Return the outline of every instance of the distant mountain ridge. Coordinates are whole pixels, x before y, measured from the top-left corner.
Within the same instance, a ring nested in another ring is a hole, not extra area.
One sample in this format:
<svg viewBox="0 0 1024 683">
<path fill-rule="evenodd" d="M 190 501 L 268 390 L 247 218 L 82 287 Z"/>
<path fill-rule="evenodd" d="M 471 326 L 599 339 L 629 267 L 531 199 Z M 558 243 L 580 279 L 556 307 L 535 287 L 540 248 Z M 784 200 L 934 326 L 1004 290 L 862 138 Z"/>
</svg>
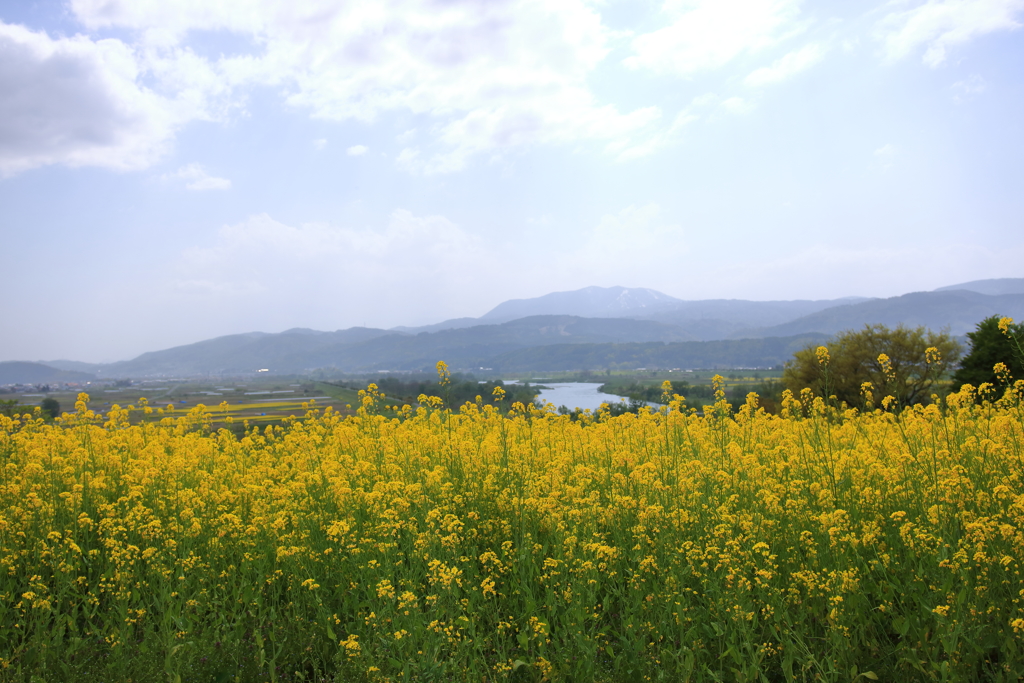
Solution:
<svg viewBox="0 0 1024 683">
<path fill-rule="evenodd" d="M 324 359 L 326 349 L 356 345 L 379 338 L 401 334 L 393 331 L 370 328 L 357 327 L 333 332 L 320 332 L 299 327 L 276 334 L 259 332 L 225 336 L 160 351 L 145 353 L 134 359 L 105 365 L 97 372 L 107 377 L 157 375 L 166 376 L 189 375 L 219 375 L 246 374 L 265 368 L 288 368 L 288 372 L 301 372 L 311 367 L 317 367 L 316 361 Z"/>
<path fill-rule="evenodd" d="M 44 364 L 24 361 L 2 361 L 0 365 L 0 385 L 26 384 L 73 383 L 79 383 L 95 380 L 97 376 L 88 373 L 58 369 Z"/>
<path fill-rule="evenodd" d="M 827 335 L 809 334 L 789 337 L 773 337 L 754 339 L 657 343 L 591 344 L 566 344 L 531 347 L 504 353 L 492 359 L 491 363 L 507 372 L 554 372 L 568 370 L 619 368 L 770 368 L 783 364 L 801 349 L 825 342 Z"/>
<path fill-rule="evenodd" d="M 320 368 L 332 368 L 342 371 L 380 370 L 387 369 L 404 370 L 430 368 L 442 357 L 458 367 L 479 366 L 498 354 L 525 347 L 564 343 L 690 342 L 694 338 L 676 327 L 657 322 L 608 318 L 581 318 L 573 316 L 531 316 L 526 318 L 495 325 L 485 325 L 412 335 L 389 330 L 358 328 L 333 332 L 319 332 L 297 329 L 276 334 L 256 333 L 226 336 L 160 351 L 145 353 L 135 359 L 102 366 L 97 370 L 103 377 L 249 374 L 265 367 L 277 373 L 301 373 Z"/>
<path fill-rule="evenodd" d="M 892 327 L 902 324 L 909 327 L 926 327 L 937 331 L 946 330 L 955 336 L 960 336 L 974 330 L 978 322 L 992 315 L 1008 316 L 1019 320 L 1024 318 L 1024 294 L 987 295 L 964 289 L 945 289 L 941 291 L 912 293 L 886 299 L 878 299 L 845 306 L 832 307 L 786 323 L 757 330 L 757 336 L 785 336 L 815 332 L 831 335 L 847 329 L 858 329 L 869 324 L 881 324 Z"/>
<path fill-rule="evenodd" d="M 279 333 L 254 332 L 226 336 L 144 354 L 131 360 L 95 365 L 63 360 L 35 366 L 34 373 L 89 372 L 101 377 L 244 375 L 266 368 L 275 373 L 301 374 L 320 369 L 339 372 L 429 369 L 441 358 L 454 368 L 518 368 L 532 362 L 541 364 L 534 369 L 581 369 L 625 364 L 686 366 L 699 362 L 714 362 L 716 366 L 749 366 L 775 359 L 793 344 L 824 339 L 840 331 L 870 324 L 921 326 L 962 336 L 991 314 L 1024 319 L 1024 277 L 971 282 L 883 299 L 856 297 L 817 301 L 682 300 L 646 288 L 596 287 L 504 302 L 480 318 L 462 318 L 417 328 L 380 329 L 359 327 L 327 332 L 298 327 Z M 751 340 L 783 340 L 753 344 Z"/>
<path fill-rule="evenodd" d="M 510 300 L 502 303 L 478 318 L 459 318 L 421 327 L 396 327 L 395 331 L 414 333 L 466 328 L 488 323 L 498 323 L 538 315 L 568 315 L 591 318 L 624 318 L 652 320 L 673 325 L 688 325 L 694 329 L 689 332 L 699 340 L 722 339 L 742 330 L 778 324 L 837 305 L 866 301 L 866 297 L 848 297 L 834 300 L 758 301 L 720 299 L 686 301 L 647 288 L 599 287 L 593 286 L 569 292 L 557 292 L 535 298 Z"/>
<path fill-rule="evenodd" d="M 592 286 L 569 292 L 557 292 L 530 299 L 516 299 L 503 302 L 478 319 L 482 322 L 503 322 L 536 315 L 570 315 L 592 318 L 632 317 L 638 311 L 653 311 L 670 309 L 685 302 L 652 289 L 643 288 L 605 287 Z"/>
<path fill-rule="evenodd" d="M 965 290 L 988 295 L 996 296 L 1008 294 L 1024 294 L 1024 278 L 1002 278 L 998 279 L 993 279 L 973 281 L 956 285 L 942 287 L 932 290 L 938 292 L 956 290 Z"/>
</svg>

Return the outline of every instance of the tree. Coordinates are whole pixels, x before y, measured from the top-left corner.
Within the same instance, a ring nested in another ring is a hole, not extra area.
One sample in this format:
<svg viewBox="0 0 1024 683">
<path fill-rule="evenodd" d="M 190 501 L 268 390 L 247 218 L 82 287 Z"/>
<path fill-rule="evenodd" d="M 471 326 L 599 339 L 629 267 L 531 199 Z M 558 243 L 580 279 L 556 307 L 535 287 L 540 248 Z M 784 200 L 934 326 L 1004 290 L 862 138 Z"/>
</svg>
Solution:
<svg viewBox="0 0 1024 683">
<path fill-rule="evenodd" d="M 967 333 L 971 347 L 953 377 L 952 386 L 953 390 L 957 390 L 964 384 L 970 384 L 977 387 L 986 382 L 997 386 L 1002 382 L 993 369 L 996 364 L 1004 363 L 1014 379 L 1024 379 L 1024 362 L 1011 335 L 1017 339 L 1024 338 L 1024 324 L 1010 324 L 1005 334 L 1000 328 L 1000 316 L 995 315 L 980 321 L 975 331 Z"/>
<path fill-rule="evenodd" d="M 901 325 L 893 329 L 880 325 L 867 325 L 862 330 L 841 332 L 823 347 L 811 346 L 798 352 L 785 366 L 782 379 L 786 387 L 796 393 L 808 387 L 818 395 L 852 405 L 865 404 L 867 388 L 876 402 L 891 394 L 903 406 L 927 402 L 934 384 L 954 367 L 962 352 L 960 344 L 947 333 L 936 333 L 921 327 L 912 330 Z"/>
<path fill-rule="evenodd" d="M 0 414 L 12 417 L 16 414 L 19 414 L 19 403 L 17 399 L 10 400 L 0 400 Z"/>
<path fill-rule="evenodd" d="M 54 419 L 60 415 L 60 405 L 58 401 L 51 397 L 46 397 L 40 404 L 42 412 L 45 415 L 50 419 Z"/>
</svg>

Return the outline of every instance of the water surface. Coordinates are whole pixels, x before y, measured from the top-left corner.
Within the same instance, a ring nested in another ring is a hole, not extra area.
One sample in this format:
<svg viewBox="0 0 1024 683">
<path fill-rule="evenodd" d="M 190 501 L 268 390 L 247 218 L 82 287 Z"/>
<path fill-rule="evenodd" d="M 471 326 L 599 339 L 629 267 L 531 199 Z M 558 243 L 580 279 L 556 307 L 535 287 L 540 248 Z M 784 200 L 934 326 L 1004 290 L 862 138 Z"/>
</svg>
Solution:
<svg viewBox="0 0 1024 683">
<path fill-rule="evenodd" d="M 550 383 L 546 382 L 542 385 L 551 388 L 541 390 L 537 400 L 542 403 L 549 402 L 558 407 L 565 406 L 571 409 L 577 408 L 595 410 L 599 408 L 602 403 L 617 403 L 624 399 L 622 397 L 597 391 L 602 383 Z"/>
</svg>

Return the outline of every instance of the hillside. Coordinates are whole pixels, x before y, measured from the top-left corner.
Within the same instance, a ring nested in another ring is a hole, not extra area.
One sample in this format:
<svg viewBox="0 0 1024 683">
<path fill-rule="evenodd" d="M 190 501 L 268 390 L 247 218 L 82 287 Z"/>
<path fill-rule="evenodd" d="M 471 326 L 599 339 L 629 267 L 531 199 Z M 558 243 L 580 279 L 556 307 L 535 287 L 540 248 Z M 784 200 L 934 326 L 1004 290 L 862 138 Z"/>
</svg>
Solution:
<svg viewBox="0 0 1024 683">
<path fill-rule="evenodd" d="M 0 385 L 17 384 L 77 383 L 95 380 L 95 376 L 87 373 L 63 370 L 38 363 L 22 361 L 6 361 L 0 363 Z"/>
<path fill-rule="evenodd" d="M 651 289 L 616 287 L 589 287 L 567 292 L 557 292 L 535 298 L 510 300 L 500 304 L 479 318 L 457 318 L 426 326 L 393 328 L 408 333 L 430 332 L 470 327 L 539 315 L 567 315 L 595 318 L 625 318 L 654 321 L 678 327 L 693 339 L 708 341 L 720 339 L 772 336 L 815 331 L 829 334 L 851 327 L 860 327 L 877 314 L 885 317 L 873 321 L 895 326 L 907 315 L 905 323 L 939 329 L 949 325 L 956 335 L 968 331 L 988 313 L 975 318 L 979 313 L 1006 305 L 1017 311 L 1012 301 L 989 301 L 991 307 L 978 298 L 972 307 L 956 303 L 947 312 L 944 308 L 961 300 L 946 295 L 956 291 L 965 291 L 991 297 L 1024 294 L 1024 278 L 1002 278 L 961 283 L 915 294 L 924 296 L 920 301 L 850 297 L 828 300 L 783 300 L 757 301 L 733 299 L 682 300 Z M 878 301 L 878 307 L 849 308 Z M 914 309 L 921 302 L 927 312 Z M 796 324 L 791 328 L 781 327 L 790 323 Z"/>
<path fill-rule="evenodd" d="M 500 322 L 540 315 L 570 315 L 594 318 L 608 318 L 635 317 L 636 314 L 669 309 L 685 302 L 652 289 L 616 287 L 600 287 L 592 286 L 569 292 L 557 292 L 530 299 L 516 299 L 503 302 L 480 318 L 482 322 Z"/>
<path fill-rule="evenodd" d="M 862 297 L 850 297 L 836 300 L 753 301 L 743 300 L 708 300 L 681 302 L 668 310 L 634 316 L 643 319 L 649 319 L 679 326 L 700 340 L 709 341 L 719 339 L 766 336 L 757 332 L 758 328 L 777 325 L 821 311 L 870 300 Z"/>
<path fill-rule="evenodd" d="M 758 339 L 705 342 L 694 340 L 679 328 L 653 321 L 607 318 L 581 318 L 573 316 L 534 316 L 507 323 L 413 335 L 381 334 L 351 344 L 350 339 L 371 334 L 364 329 L 357 335 L 296 333 L 235 335 L 140 356 L 132 361 L 106 367 L 103 374 L 108 377 L 186 375 L 250 374 L 263 367 L 276 374 L 300 374 L 320 368 L 344 372 L 401 371 L 428 371 L 442 358 L 454 369 L 489 368 L 496 372 L 519 370 L 601 369 L 609 367 L 769 367 L 785 362 L 794 351 L 825 336 L 806 333 L 789 339 Z"/>
<path fill-rule="evenodd" d="M 1024 319 L 1024 277 L 971 282 L 883 299 L 848 298 L 832 300 L 763 301 L 731 300 L 685 301 L 645 288 L 596 287 L 501 303 L 481 318 L 460 318 L 418 328 L 379 329 L 358 327 L 328 332 L 297 328 L 278 333 L 257 332 L 225 336 L 141 355 L 134 359 L 100 366 L 63 360 L 52 362 L 68 371 L 85 369 L 107 378 L 171 376 L 246 375 L 265 368 L 274 373 L 300 374 L 320 369 L 337 372 L 429 370 L 441 358 L 454 368 L 535 369 L 631 367 L 770 366 L 787 360 L 791 342 L 766 340 L 820 339 L 869 324 L 921 326 L 959 336 L 973 330 L 979 321 L 994 314 Z M 36 366 L 32 373 L 10 376 L 38 378 L 29 382 L 60 381 L 57 367 L 25 363 Z"/>
<path fill-rule="evenodd" d="M 99 373 L 105 377 L 174 376 L 248 374 L 263 368 L 287 366 L 290 372 L 299 372 L 311 366 L 302 359 L 324 355 L 325 350 L 364 342 L 399 333 L 378 329 L 357 327 L 333 332 L 322 332 L 298 328 L 275 334 L 258 332 L 225 336 L 159 351 L 145 353 L 134 359 L 103 366 Z"/>
<path fill-rule="evenodd" d="M 1000 279 L 991 279 L 974 281 L 953 285 L 938 288 L 934 291 L 938 292 L 954 290 L 966 290 L 988 295 L 992 296 L 996 296 L 1008 294 L 1024 294 L 1024 278 L 1002 278 Z"/>
<path fill-rule="evenodd" d="M 978 322 L 992 315 L 1010 316 L 1016 319 L 1024 318 L 1024 294 L 1011 294 L 992 296 L 962 289 L 913 293 L 887 299 L 879 299 L 829 308 L 797 319 L 787 323 L 745 332 L 744 336 L 788 336 L 813 332 L 831 335 L 844 330 L 860 328 L 868 324 L 882 324 L 892 327 L 902 324 L 911 327 L 923 326 L 936 331 L 947 330 L 956 337 L 974 330 Z"/>
<path fill-rule="evenodd" d="M 431 332 L 505 322 L 540 315 L 569 315 L 588 318 L 624 318 L 655 321 L 684 328 L 687 334 L 698 340 L 724 339 L 743 330 L 779 324 L 834 306 L 868 300 L 862 297 L 851 297 L 834 300 L 760 301 L 718 299 L 686 301 L 647 288 L 603 287 L 587 287 L 579 290 L 553 293 L 535 298 L 510 300 L 500 304 L 479 318 L 459 318 L 419 327 L 397 327 L 392 329 L 408 333 Z"/>
<path fill-rule="evenodd" d="M 341 349 L 332 358 L 320 357 L 321 365 L 354 371 L 389 369 L 394 370 L 412 370 L 429 369 L 441 358 L 455 368 L 492 367 L 491 359 L 500 354 L 523 348 L 570 344 L 671 342 L 693 339 L 679 328 L 657 322 L 609 318 L 583 318 L 572 316 L 532 316 L 499 325 L 480 325 L 469 328 L 445 330 L 411 336 L 395 336 Z"/>
<path fill-rule="evenodd" d="M 265 367 L 275 373 L 301 373 L 318 368 L 333 368 L 343 371 L 382 370 L 418 370 L 431 367 L 442 357 L 455 367 L 479 367 L 497 354 L 525 347 L 570 343 L 677 342 L 694 338 L 676 327 L 657 322 L 607 318 L 591 319 L 568 316 L 533 316 L 499 325 L 485 325 L 412 335 L 391 331 L 356 328 L 331 333 L 306 330 L 289 330 L 278 334 L 256 333 L 233 335 L 161 351 L 145 353 L 133 360 L 104 366 L 102 372 L 104 377 L 246 374 Z"/>
<path fill-rule="evenodd" d="M 61 370 L 80 372 L 94 374 L 97 370 L 102 368 L 104 364 L 98 363 L 90 363 L 78 361 L 64 360 L 38 360 L 37 363 Z"/>
<path fill-rule="evenodd" d="M 813 344 L 822 343 L 827 337 L 818 333 L 790 337 L 737 340 L 723 340 L 711 342 L 598 344 L 568 344 L 522 349 L 502 354 L 490 360 L 494 367 L 506 372 L 525 371 L 545 371 L 656 368 L 768 368 L 783 364 L 791 358 L 795 352 Z"/>
</svg>

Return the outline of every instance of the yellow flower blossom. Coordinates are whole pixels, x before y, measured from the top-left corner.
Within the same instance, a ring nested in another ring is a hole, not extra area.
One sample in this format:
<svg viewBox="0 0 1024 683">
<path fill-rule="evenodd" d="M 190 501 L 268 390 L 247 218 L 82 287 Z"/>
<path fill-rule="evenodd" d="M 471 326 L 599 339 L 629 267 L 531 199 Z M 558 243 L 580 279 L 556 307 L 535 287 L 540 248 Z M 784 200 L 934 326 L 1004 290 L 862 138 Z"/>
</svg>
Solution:
<svg viewBox="0 0 1024 683">
<path fill-rule="evenodd" d="M 368 385 L 351 416 L 315 411 L 281 425 L 251 427 L 241 434 L 210 428 L 200 410 L 146 417 L 143 407 L 93 420 L 86 395 L 62 425 L 0 415 L 0 588 L 3 666 L 51 670 L 81 668 L 95 678 L 126 680 L 145 646 L 169 672 L 231 656 L 243 671 L 274 671 L 290 662 L 321 662 L 327 677 L 370 680 L 503 678 L 584 680 L 608 674 L 622 661 L 644 676 L 683 680 L 697 671 L 720 671 L 722 643 L 739 643 L 750 661 L 727 658 L 737 677 L 783 679 L 783 661 L 806 673 L 826 660 L 833 671 L 850 672 L 870 661 L 881 679 L 904 674 L 853 633 L 899 633 L 912 606 L 944 604 L 914 611 L 914 655 L 947 666 L 950 680 L 972 680 L 975 665 L 943 648 L 949 633 L 970 633 L 982 643 L 1024 633 L 1020 448 L 1024 384 L 962 389 L 927 406 L 900 406 L 888 395 L 877 412 L 872 402 L 893 391 L 893 361 L 881 356 L 862 388 L 866 410 L 842 409 L 812 394 L 785 393 L 779 409 L 753 395 L 734 412 L 720 374 L 710 384 L 715 402 L 699 413 L 661 387 L 672 408 L 613 417 L 607 410 L 580 420 L 520 403 L 508 410 L 481 403 L 450 411 L 442 398 L 424 397 L 414 409 L 384 412 L 380 388 Z"/>
</svg>

